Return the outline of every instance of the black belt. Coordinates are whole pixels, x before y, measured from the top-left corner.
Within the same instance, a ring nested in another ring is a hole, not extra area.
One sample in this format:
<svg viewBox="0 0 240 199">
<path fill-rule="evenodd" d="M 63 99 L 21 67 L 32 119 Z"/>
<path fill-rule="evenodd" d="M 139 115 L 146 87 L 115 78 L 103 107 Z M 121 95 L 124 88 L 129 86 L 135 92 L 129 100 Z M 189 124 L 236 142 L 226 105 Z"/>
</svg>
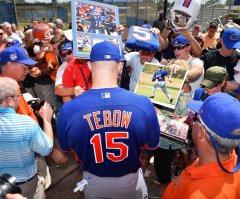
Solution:
<svg viewBox="0 0 240 199">
<path fill-rule="evenodd" d="M 22 182 L 16 182 L 16 185 L 21 185 L 26 183 L 32 180 L 37 174 L 34 175 L 34 176 L 27 180 Z"/>
</svg>

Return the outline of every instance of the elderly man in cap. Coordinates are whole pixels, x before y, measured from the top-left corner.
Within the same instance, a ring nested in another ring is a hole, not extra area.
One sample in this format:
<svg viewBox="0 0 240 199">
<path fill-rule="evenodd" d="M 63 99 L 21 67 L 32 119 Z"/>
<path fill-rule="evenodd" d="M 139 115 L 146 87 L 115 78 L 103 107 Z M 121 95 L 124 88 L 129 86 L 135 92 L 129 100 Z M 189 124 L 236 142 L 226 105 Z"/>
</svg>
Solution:
<svg viewBox="0 0 240 199">
<path fill-rule="evenodd" d="M 193 164 L 184 170 L 179 177 L 174 180 L 167 188 L 162 198 L 164 199 L 193 198 L 204 199 L 223 198 L 236 199 L 240 198 L 240 170 L 239 172 L 240 164 L 239 158 L 240 154 L 240 102 L 236 99 L 229 95 L 224 93 L 217 93 L 207 98 L 204 102 L 198 101 L 193 101 L 189 102 L 188 107 L 195 113 L 192 136 L 194 144 L 195 143 L 199 158 L 194 161 Z M 215 187 L 211 189 L 211 185 Z"/>
<path fill-rule="evenodd" d="M 128 198 L 143 199 L 148 198 L 147 189 L 141 169 L 140 153 L 142 146 L 151 149 L 156 148 L 159 142 L 159 138 L 160 130 L 155 110 L 150 100 L 146 97 L 138 95 L 117 86 L 118 73 L 121 68 L 120 55 L 119 48 L 114 44 L 108 41 L 104 41 L 94 45 L 90 54 L 90 58 L 92 73 L 92 88 L 69 102 L 64 104 L 60 112 L 57 124 L 57 129 L 60 145 L 64 151 L 68 151 L 73 150 L 82 162 L 84 179 L 75 190 L 81 190 L 85 184 L 84 194 L 86 199 L 101 198 L 106 198 L 119 199 Z"/>
<path fill-rule="evenodd" d="M 0 76 L 9 77 L 15 79 L 20 85 L 29 72 L 29 67 L 33 66 L 34 65 L 38 63 L 33 60 L 29 59 L 29 57 L 25 49 L 21 47 L 17 47 L 11 46 L 13 47 L 5 48 L 0 54 L 0 58 L 1 74 Z M 17 110 L 17 113 L 27 115 L 31 117 L 36 121 L 37 121 L 36 117 L 33 112 L 32 110 L 22 96 L 21 95 L 19 105 Z"/>
<path fill-rule="evenodd" d="M 222 92 L 223 91 L 223 87 L 225 86 L 227 78 L 227 73 L 225 68 L 218 66 L 214 66 L 209 68 L 208 68 L 204 75 L 204 78 L 201 84 L 203 87 L 197 89 L 194 94 L 194 98 L 192 99 L 197 100 L 204 101 L 207 97 L 212 95 L 218 92 Z"/>
<path fill-rule="evenodd" d="M 228 80 L 226 84 L 225 91 L 233 91 L 238 89 L 239 85 L 235 80 L 234 82 L 234 68 L 240 58 L 240 54 L 239 53 L 235 51 L 235 49 L 240 48 L 240 30 L 236 28 L 227 28 L 229 29 L 225 29 L 220 39 L 220 42 L 222 46 L 220 49 L 213 50 L 208 52 L 203 55 L 202 55 L 201 59 L 204 63 L 204 67 L 206 71 L 210 66 L 222 66 L 220 67 L 226 68 L 228 76 Z"/>
</svg>

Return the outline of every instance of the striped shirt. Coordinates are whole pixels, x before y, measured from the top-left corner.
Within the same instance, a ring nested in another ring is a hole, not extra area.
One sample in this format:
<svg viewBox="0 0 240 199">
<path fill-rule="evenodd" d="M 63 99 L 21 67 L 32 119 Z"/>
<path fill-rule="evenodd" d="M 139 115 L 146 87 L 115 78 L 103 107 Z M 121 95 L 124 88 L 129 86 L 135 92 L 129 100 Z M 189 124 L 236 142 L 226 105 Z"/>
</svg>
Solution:
<svg viewBox="0 0 240 199">
<path fill-rule="evenodd" d="M 131 67 L 130 78 L 129 90 L 133 92 L 135 91 L 137 84 L 140 78 L 140 75 L 143 69 L 143 65 L 144 66 L 140 61 L 139 54 L 138 52 L 132 52 L 125 55 L 126 63 L 126 67 Z M 150 63 L 159 64 L 158 60 L 155 58 L 154 57 Z"/>
<path fill-rule="evenodd" d="M 21 182 L 25 181 L 29 179 L 35 175 L 37 171 L 37 166 L 35 160 L 35 152 L 43 156 L 48 155 L 52 150 L 53 144 L 49 137 L 45 134 L 39 126 L 33 119 L 28 116 L 16 114 L 14 110 L 10 108 L 0 108 L 0 175 L 7 173 L 16 177 L 16 182 Z"/>
</svg>

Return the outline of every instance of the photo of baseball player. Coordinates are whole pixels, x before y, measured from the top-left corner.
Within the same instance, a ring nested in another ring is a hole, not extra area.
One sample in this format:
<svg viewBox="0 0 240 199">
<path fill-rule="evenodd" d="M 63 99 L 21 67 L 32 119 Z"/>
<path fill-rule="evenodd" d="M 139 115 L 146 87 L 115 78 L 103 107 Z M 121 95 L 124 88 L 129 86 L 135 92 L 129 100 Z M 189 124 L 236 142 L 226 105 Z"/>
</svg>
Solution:
<svg viewBox="0 0 240 199">
<path fill-rule="evenodd" d="M 171 109 L 175 109 L 177 102 L 185 80 L 186 79 L 187 69 L 180 69 L 182 70 L 178 72 L 180 73 L 175 73 L 171 70 L 169 66 L 162 65 L 146 62 L 140 75 L 140 78 L 137 85 L 135 92 L 138 94 L 146 96 L 154 103 Z M 159 88 L 161 89 L 156 89 Z"/>
<path fill-rule="evenodd" d="M 157 82 L 153 84 L 153 86 L 152 95 L 148 98 L 154 98 L 157 87 L 158 89 L 158 86 L 167 97 L 169 100 L 170 104 L 172 104 L 173 100 L 173 99 L 167 90 L 166 85 L 166 83 L 165 78 L 168 77 L 168 80 L 171 84 L 172 82 L 171 77 L 169 75 L 167 71 L 163 70 L 162 69 L 163 66 L 159 66 L 157 71 L 154 74 L 152 78 L 152 82 L 155 82 L 157 79 Z"/>
</svg>

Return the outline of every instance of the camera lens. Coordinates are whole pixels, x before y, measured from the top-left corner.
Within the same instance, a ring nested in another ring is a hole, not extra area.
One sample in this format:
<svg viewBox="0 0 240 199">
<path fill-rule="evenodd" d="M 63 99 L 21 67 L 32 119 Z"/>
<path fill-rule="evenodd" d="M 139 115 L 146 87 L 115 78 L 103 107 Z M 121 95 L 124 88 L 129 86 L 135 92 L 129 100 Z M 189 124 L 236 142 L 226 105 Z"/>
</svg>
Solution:
<svg viewBox="0 0 240 199">
<path fill-rule="evenodd" d="M 5 199 L 7 193 L 21 193 L 21 189 L 20 188 L 16 186 L 16 179 L 15 177 L 8 174 L 2 174 L 0 177 L 0 199 Z"/>
</svg>

